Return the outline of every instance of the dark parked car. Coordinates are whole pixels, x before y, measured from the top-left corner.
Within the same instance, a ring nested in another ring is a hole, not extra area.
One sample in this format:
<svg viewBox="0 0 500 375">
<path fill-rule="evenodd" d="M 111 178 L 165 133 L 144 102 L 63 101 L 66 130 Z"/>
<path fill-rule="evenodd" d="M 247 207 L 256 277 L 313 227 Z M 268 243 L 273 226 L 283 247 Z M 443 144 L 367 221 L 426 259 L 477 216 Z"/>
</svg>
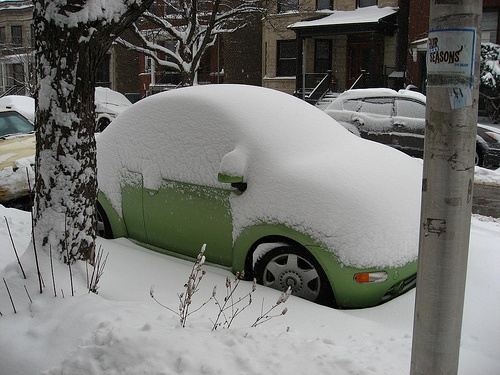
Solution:
<svg viewBox="0 0 500 375">
<path fill-rule="evenodd" d="M 414 91 L 381 89 L 363 89 L 349 90 L 340 94 L 324 111 L 353 133 L 364 138 L 391 146 L 411 156 L 422 158 L 424 149 L 425 115 L 426 97 L 422 94 Z M 500 131 L 494 127 L 478 124 L 477 128 L 476 151 L 476 165 L 484 167 L 495 167 L 500 165 Z"/>
</svg>

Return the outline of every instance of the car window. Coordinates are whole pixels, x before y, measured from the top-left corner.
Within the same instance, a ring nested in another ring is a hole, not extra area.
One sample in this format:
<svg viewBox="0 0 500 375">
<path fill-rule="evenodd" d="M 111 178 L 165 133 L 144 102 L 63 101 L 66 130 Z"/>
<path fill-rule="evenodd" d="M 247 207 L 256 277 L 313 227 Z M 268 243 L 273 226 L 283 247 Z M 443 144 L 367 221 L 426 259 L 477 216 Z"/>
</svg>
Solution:
<svg viewBox="0 0 500 375">
<path fill-rule="evenodd" d="M 414 100 L 403 98 L 398 98 L 396 101 L 396 106 L 397 116 L 413 118 L 425 118 L 425 105 L 422 103 Z"/>
<path fill-rule="evenodd" d="M 393 103 L 394 99 L 385 97 L 375 97 L 373 98 L 365 98 L 359 101 L 359 106 L 356 110 L 357 112 L 366 113 L 384 116 L 393 116 Z"/>
<path fill-rule="evenodd" d="M 0 137 L 4 137 L 8 135 L 17 134 L 24 134 L 29 133 L 34 131 L 34 127 L 27 119 L 15 112 L 0 112 Z"/>
<path fill-rule="evenodd" d="M 343 105 L 343 109 L 345 110 L 357 112 L 361 108 L 362 104 L 362 100 L 360 99 L 352 99 L 344 101 Z"/>
</svg>

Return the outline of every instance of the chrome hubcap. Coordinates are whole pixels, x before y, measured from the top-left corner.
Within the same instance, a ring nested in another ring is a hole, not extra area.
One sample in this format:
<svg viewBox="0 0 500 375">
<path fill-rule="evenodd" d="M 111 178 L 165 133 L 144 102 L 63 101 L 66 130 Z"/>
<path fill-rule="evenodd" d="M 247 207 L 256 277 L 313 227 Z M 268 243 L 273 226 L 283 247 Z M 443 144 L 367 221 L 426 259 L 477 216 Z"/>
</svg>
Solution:
<svg viewBox="0 0 500 375">
<path fill-rule="evenodd" d="M 314 266 L 305 259 L 295 254 L 283 254 L 275 257 L 268 263 L 264 271 L 263 284 L 272 288 L 284 291 L 290 286 L 294 295 L 313 301 L 318 297 L 320 290 L 320 278 L 318 272 Z"/>
</svg>

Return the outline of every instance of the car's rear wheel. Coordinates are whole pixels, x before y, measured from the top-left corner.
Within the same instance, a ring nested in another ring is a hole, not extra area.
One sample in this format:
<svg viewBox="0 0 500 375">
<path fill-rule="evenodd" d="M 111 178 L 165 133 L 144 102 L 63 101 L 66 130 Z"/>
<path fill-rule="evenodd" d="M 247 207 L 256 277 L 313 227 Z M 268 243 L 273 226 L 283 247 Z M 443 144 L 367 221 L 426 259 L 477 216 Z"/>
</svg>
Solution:
<svg viewBox="0 0 500 375">
<path fill-rule="evenodd" d="M 110 124 L 110 120 L 107 118 L 101 118 L 98 123 L 97 126 L 96 132 L 101 132 L 105 130 L 108 125 Z"/>
<path fill-rule="evenodd" d="M 303 298 L 310 301 L 332 306 L 334 305 L 334 300 L 330 285 L 324 272 L 314 257 L 305 250 L 292 246 L 281 246 L 270 251 L 263 255 L 255 264 L 254 273 L 258 283 L 282 291 L 286 291 L 290 286 L 293 295 Z"/>
<path fill-rule="evenodd" d="M 475 160 L 475 166 L 483 167 L 483 154 L 482 150 L 479 145 L 476 145 Z"/>
<path fill-rule="evenodd" d="M 98 204 L 96 209 L 97 217 L 97 235 L 101 237 L 109 239 L 113 237 L 110 224 L 108 219 L 102 207 Z"/>
</svg>

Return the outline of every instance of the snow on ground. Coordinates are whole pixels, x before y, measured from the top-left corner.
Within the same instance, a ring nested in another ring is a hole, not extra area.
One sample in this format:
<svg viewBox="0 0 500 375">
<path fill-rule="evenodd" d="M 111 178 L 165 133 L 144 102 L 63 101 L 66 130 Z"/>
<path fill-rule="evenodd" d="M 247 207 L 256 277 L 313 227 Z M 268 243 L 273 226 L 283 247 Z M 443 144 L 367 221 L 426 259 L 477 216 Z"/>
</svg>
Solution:
<svg viewBox="0 0 500 375">
<path fill-rule="evenodd" d="M 148 295 L 153 284 L 156 298 L 175 310 L 179 304 L 175 293 L 181 292 L 192 267 L 191 263 L 146 250 L 125 239 L 109 240 L 98 239 L 98 243 L 109 256 L 100 285 L 99 294 L 87 293 L 85 285 L 85 266 L 81 264 L 72 268 L 75 296 L 71 296 L 70 280 L 67 266 L 55 263 L 56 298 L 51 280 L 50 263 L 46 254 L 39 254 L 39 262 L 45 286 L 43 294 L 39 294 L 33 250 L 23 251 L 29 244 L 30 214 L 20 211 L 0 206 L 0 273 L 7 283 L 17 310 L 14 314 L 4 283 L 0 283 L 0 374 L 16 375 L 43 374 L 262 374 L 403 374 L 409 372 L 415 290 L 383 305 L 363 310 L 334 310 L 292 297 L 285 303 L 288 313 L 254 328 L 249 327 L 260 313 L 262 304 L 268 308 L 279 298 L 279 292 L 258 286 L 251 306 L 235 319 L 230 329 L 210 330 L 218 309 L 211 303 L 188 318 L 187 327 L 181 328 L 175 314 L 158 305 Z M 500 374 L 497 340 L 500 331 L 500 220 L 475 215 L 472 220 L 471 238 L 459 375 Z M 207 272 L 193 303 L 200 303 L 211 295 L 213 286 L 218 284 L 218 294 L 224 294 L 225 277 L 232 274 L 219 268 L 204 266 Z M 4 217 L 6 217 L 23 265 L 28 278 L 24 280 L 11 245 Z M 244 282 L 236 290 L 240 297 L 251 289 L 251 283 Z"/>
<path fill-rule="evenodd" d="M 487 169 L 479 167 L 475 167 L 475 170 L 474 181 L 476 184 L 489 185 L 500 185 L 500 168 L 499 168 L 495 170 Z"/>
</svg>

